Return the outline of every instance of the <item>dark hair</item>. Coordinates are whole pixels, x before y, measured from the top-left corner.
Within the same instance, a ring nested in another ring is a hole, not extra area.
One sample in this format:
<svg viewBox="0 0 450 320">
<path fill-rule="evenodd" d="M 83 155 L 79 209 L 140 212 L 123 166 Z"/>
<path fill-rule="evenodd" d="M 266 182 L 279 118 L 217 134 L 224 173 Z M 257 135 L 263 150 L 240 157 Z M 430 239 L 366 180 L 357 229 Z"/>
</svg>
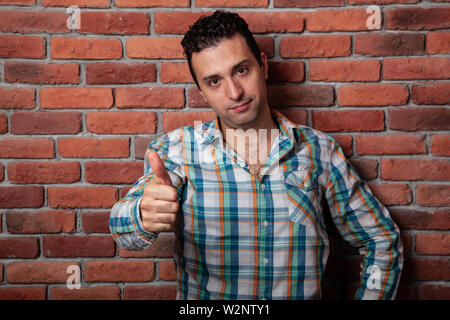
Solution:
<svg viewBox="0 0 450 320">
<path fill-rule="evenodd" d="M 258 63 L 262 66 L 261 52 L 245 20 L 235 13 L 218 10 L 213 13 L 212 15 L 200 17 L 194 24 L 190 26 L 181 43 L 184 49 L 184 53 L 187 59 L 191 75 L 199 88 L 199 85 L 191 63 L 192 55 L 193 53 L 202 51 L 202 50 L 216 45 L 222 40 L 231 38 L 233 36 L 238 33 L 243 37 L 254 55 Z"/>
</svg>

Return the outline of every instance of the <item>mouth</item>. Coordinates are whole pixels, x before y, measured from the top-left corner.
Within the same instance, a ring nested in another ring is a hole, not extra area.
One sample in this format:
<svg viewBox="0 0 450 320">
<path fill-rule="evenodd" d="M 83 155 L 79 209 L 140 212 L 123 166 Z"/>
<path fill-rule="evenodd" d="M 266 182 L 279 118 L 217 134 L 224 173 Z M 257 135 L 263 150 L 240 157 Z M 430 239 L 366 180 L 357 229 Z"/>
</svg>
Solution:
<svg viewBox="0 0 450 320">
<path fill-rule="evenodd" d="M 232 110 L 237 112 L 241 112 L 246 110 L 247 108 L 248 110 L 249 105 L 252 100 L 250 99 L 248 99 L 248 100 L 240 104 L 234 106 L 230 108 Z"/>
</svg>

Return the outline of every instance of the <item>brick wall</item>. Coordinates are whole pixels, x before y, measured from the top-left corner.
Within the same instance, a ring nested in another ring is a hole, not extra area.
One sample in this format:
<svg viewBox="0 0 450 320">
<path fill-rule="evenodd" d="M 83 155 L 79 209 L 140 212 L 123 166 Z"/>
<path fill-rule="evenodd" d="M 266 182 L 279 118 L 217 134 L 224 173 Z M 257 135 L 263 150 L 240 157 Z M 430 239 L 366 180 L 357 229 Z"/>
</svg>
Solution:
<svg viewBox="0 0 450 320">
<path fill-rule="evenodd" d="M 210 12 L 216 7 L 228 7 L 242 14 L 270 59 L 270 103 L 296 122 L 330 133 L 341 143 L 347 155 L 374 192 L 389 209 L 401 229 L 406 253 L 405 265 L 398 296 L 403 299 L 450 299 L 449 271 L 450 239 L 450 137 L 448 131 L 450 127 L 450 1 L 387 0 L 105 0 L 0 0 L 0 299 L 144 299 L 171 298 L 175 296 L 176 277 L 172 260 L 173 234 L 162 234 L 151 249 L 141 252 L 124 251 L 115 246 L 108 229 L 109 210 L 143 172 L 143 156 L 148 142 L 168 131 L 196 120 L 209 120 L 215 115 L 201 99 L 191 78 L 179 43 L 186 28 L 204 12 Z M 330 225 L 331 253 L 324 283 L 324 299 L 347 298 L 356 290 L 360 260 L 355 250 L 344 243 Z M 66 7 L 77 4 L 80 9 L 80 29 L 68 29 Z M 77 276 L 78 269 L 81 280 L 81 289 L 68 289 L 65 282 Z M 377 26 L 377 11 L 366 12 L 369 5 L 377 5 L 383 18 Z"/>
</svg>

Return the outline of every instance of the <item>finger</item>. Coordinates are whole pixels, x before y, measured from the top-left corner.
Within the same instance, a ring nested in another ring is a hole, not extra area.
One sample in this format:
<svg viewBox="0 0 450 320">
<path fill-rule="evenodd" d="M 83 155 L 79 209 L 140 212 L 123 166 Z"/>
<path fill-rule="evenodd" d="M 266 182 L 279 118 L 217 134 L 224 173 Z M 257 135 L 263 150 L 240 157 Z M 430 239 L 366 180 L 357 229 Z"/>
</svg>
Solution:
<svg viewBox="0 0 450 320">
<path fill-rule="evenodd" d="M 160 232 L 164 232 L 175 231 L 175 227 L 174 224 L 166 223 L 155 223 L 150 226 L 146 228 L 144 224 L 144 227 L 145 229 L 151 232 L 160 233 Z"/>
<path fill-rule="evenodd" d="M 167 185 L 172 185 L 172 182 L 163 162 L 156 151 L 152 150 L 149 150 L 148 154 L 148 158 L 150 165 L 151 168 L 155 174 L 158 179 L 160 183 Z"/>
<path fill-rule="evenodd" d="M 179 206 L 178 201 L 171 201 L 159 200 L 155 200 L 151 203 L 153 207 L 156 212 L 167 213 L 173 214 L 178 213 L 179 209 Z"/>
<path fill-rule="evenodd" d="M 163 185 L 159 184 L 159 182 L 155 180 L 152 180 L 147 186 L 144 190 L 144 193 L 143 198 L 147 199 L 147 197 L 149 201 L 158 200 L 173 201 L 177 201 L 178 194 L 176 188 L 175 188 L 171 186 Z"/>
</svg>

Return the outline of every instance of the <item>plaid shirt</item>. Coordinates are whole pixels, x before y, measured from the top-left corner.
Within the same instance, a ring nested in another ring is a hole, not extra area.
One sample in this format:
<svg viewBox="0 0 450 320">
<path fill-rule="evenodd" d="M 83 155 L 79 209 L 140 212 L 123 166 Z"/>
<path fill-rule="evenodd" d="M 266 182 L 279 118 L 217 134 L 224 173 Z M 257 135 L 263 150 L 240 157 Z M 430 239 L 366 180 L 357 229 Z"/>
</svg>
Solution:
<svg viewBox="0 0 450 320">
<path fill-rule="evenodd" d="M 177 251 L 175 255 L 178 277 L 178 299 L 318 299 L 322 296 L 320 284 L 329 254 L 329 242 L 325 225 L 323 207 L 328 205 L 332 220 L 343 238 L 358 249 L 363 256 L 360 285 L 355 297 L 359 299 L 393 299 L 396 293 L 403 263 L 402 247 L 398 228 L 391 219 L 387 210 L 374 196 L 345 158 L 341 149 L 333 138 L 306 126 L 296 125 L 273 109 L 271 113 L 278 124 L 279 134 L 262 169 L 260 179 L 251 175 L 244 161 L 230 148 L 225 148 L 217 117 L 215 120 L 177 129 L 151 142 L 148 146 L 159 153 L 178 192 L 180 203 L 180 228 L 177 232 Z M 110 228 L 116 242 L 125 249 L 135 250 L 147 248 L 158 236 L 143 229 L 139 207 L 144 187 L 154 176 L 146 157 L 145 173 L 123 199 L 116 203 L 111 212 Z"/>
</svg>

